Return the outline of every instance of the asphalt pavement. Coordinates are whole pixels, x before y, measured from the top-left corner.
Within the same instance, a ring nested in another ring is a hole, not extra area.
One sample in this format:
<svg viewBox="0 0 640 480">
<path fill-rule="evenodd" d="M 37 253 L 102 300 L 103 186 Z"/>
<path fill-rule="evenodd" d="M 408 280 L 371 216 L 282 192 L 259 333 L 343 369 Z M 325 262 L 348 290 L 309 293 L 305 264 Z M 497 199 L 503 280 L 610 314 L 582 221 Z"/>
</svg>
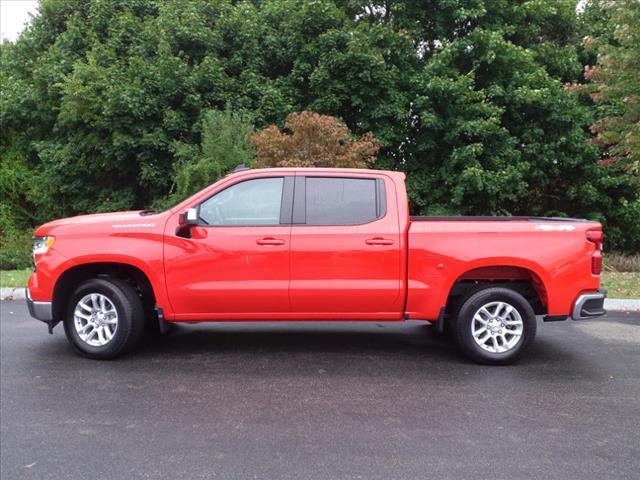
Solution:
<svg viewBox="0 0 640 480">
<path fill-rule="evenodd" d="M 537 340 L 520 363 L 506 367 L 484 367 L 466 361 L 449 341 L 421 323 L 200 324 L 182 326 L 169 336 L 145 345 L 124 359 L 106 362 L 88 360 L 73 354 L 59 325 L 51 337 L 43 324 L 29 317 L 23 302 L 0 302 L 0 476 L 3 480 L 22 479 L 457 479 L 640 479 L 640 313 L 614 313 L 600 320 L 540 324 Z"/>
</svg>

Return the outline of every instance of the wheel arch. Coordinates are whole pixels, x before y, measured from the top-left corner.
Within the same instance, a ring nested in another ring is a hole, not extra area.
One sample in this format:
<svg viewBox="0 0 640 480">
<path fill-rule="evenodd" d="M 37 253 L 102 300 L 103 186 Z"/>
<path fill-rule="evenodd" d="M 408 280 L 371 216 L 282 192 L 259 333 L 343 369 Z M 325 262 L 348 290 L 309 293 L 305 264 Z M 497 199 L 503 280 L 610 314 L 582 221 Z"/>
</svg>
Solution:
<svg viewBox="0 0 640 480">
<path fill-rule="evenodd" d="M 446 306 L 447 313 L 451 313 L 455 308 L 460 300 L 472 291 L 485 286 L 501 286 L 512 289 L 524 296 L 533 308 L 536 315 L 543 315 L 547 313 L 548 299 L 548 291 L 544 280 L 540 274 L 531 268 L 520 265 L 506 264 L 473 267 L 465 271 L 458 276 L 452 284 L 448 292 Z"/>
<path fill-rule="evenodd" d="M 64 271 L 58 278 L 53 289 L 52 305 L 53 319 L 62 320 L 66 312 L 67 300 L 72 293 L 82 282 L 91 278 L 110 277 L 121 279 L 126 281 L 134 286 L 140 297 L 146 314 L 153 315 L 156 302 L 156 295 L 153 286 L 147 273 L 137 266 L 123 262 L 89 262 L 74 265 Z"/>
</svg>

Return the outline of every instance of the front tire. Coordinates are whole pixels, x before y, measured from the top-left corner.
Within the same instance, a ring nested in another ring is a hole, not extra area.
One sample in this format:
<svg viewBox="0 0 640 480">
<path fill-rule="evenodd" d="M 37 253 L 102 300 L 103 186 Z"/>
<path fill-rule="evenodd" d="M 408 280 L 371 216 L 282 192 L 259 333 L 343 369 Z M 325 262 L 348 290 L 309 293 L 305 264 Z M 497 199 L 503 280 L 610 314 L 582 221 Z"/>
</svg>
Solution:
<svg viewBox="0 0 640 480">
<path fill-rule="evenodd" d="M 70 297 L 64 320 L 64 328 L 67 338 L 76 351 L 83 356 L 94 359 L 113 359 L 131 350 L 139 341 L 145 326 L 144 309 L 134 287 L 122 280 L 107 277 L 90 279 L 82 283 Z"/>
<path fill-rule="evenodd" d="M 526 349 L 534 339 L 537 328 L 536 317 L 532 307 L 522 295 L 508 288 L 498 287 L 488 287 L 471 293 L 467 298 L 462 301 L 455 324 L 455 338 L 462 352 L 468 357 L 478 363 L 500 365 L 513 363 Z"/>
</svg>

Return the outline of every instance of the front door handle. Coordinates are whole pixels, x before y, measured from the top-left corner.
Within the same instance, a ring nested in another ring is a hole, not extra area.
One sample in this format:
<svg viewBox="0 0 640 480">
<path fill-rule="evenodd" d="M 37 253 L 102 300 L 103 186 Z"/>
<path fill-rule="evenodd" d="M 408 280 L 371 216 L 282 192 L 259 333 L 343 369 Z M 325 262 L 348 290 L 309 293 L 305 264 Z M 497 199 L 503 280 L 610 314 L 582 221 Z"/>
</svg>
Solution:
<svg viewBox="0 0 640 480">
<path fill-rule="evenodd" d="M 282 245 L 286 242 L 284 240 L 271 237 L 267 237 L 256 240 L 257 245 Z"/>
<path fill-rule="evenodd" d="M 375 238 L 368 239 L 366 240 L 366 244 L 371 245 L 393 245 L 394 241 L 391 239 L 387 239 L 379 237 L 375 237 Z"/>
</svg>

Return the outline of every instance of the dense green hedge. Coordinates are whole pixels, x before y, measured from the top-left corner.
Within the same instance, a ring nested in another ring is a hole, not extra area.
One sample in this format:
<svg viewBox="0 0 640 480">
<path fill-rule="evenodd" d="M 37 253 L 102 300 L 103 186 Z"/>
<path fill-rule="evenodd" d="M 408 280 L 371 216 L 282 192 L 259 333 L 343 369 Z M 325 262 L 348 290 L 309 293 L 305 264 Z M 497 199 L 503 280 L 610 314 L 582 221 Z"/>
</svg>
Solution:
<svg viewBox="0 0 640 480">
<path fill-rule="evenodd" d="M 594 20 L 586 22 L 576 11 L 576 1 L 391 0 L 379 5 L 353 0 L 193 0 L 180 2 L 147 0 L 42 0 L 40 13 L 15 44 L 2 44 L 0 126 L 2 210 L 2 262 L 18 264 L 22 232 L 47 219 L 87 212 L 148 207 L 165 203 L 217 175 L 217 168 L 246 155 L 239 150 L 227 156 L 216 145 L 217 137 L 203 138 L 209 110 L 234 112 L 259 130 L 272 122 L 281 127 L 288 112 L 309 110 L 340 117 L 358 135 L 371 131 L 382 145 L 376 167 L 406 170 L 414 213 L 569 215 L 593 218 L 606 222 L 609 246 L 628 251 L 640 251 L 640 194 L 637 179 L 615 166 L 599 166 L 599 151 L 588 143 L 590 126 L 600 114 L 586 95 L 580 96 L 565 85 L 582 81 L 583 65 L 594 61 L 593 55 L 582 48 L 582 38 L 606 27 L 607 17 L 586 9 Z"/>
<path fill-rule="evenodd" d="M 4 204 L 0 206 L 0 270 L 28 268 L 31 264 L 31 230 L 23 225 L 21 226 L 19 221 L 13 217 L 7 205 Z"/>
</svg>

